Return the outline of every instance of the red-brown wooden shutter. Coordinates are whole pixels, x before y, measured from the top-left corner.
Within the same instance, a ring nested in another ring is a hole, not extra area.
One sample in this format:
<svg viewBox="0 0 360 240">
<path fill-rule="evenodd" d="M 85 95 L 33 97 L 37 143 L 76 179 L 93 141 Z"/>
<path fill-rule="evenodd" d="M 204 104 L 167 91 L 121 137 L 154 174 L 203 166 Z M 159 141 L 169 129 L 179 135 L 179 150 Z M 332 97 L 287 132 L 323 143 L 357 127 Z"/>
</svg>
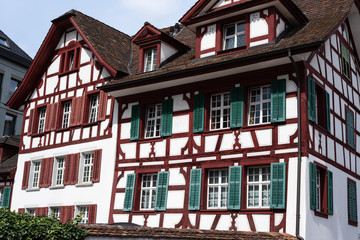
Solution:
<svg viewBox="0 0 360 240">
<path fill-rule="evenodd" d="M 29 174 L 31 161 L 26 161 L 24 165 L 23 181 L 22 182 L 22 189 L 27 189 L 28 187 Z"/>
<path fill-rule="evenodd" d="M 79 108 L 78 103 L 78 98 L 73 98 L 72 101 L 71 107 L 70 122 L 70 126 L 75 126 L 76 124 L 76 116 L 78 108 Z"/>
<path fill-rule="evenodd" d="M 83 96 L 75 98 L 72 101 L 71 113 L 70 118 L 70 126 L 73 126 L 82 124 L 83 122 L 84 105 L 85 97 Z"/>
<path fill-rule="evenodd" d="M 48 106 L 47 104 L 46 110 L 45 127 L 45 131 L 50 131 L 51 129 L 51 124 L 54 107 L 54 104 L 49 104 Z"/>
<path fill-rule="evenodd" d="M 44 187 L 44 182 L 47 177 L 47 158 L 43 158 L 45 159 L 42 159 L 41 164 L 40 176 L 39 181 L 39 187 Z"/>
<path fill-rule="evenodd" d="M 100 181 L 100 177 L 101 163 L 102 150 L 101 149 L 99 150 L 95 150 L 94 153 L 93 171 L 92 174 L 92 182 L 98 182 Z"/>
<path fill-rule="evenodd" d="M 58 117 L 59 107 L 59 103 L 54 103 L 53 106 L 52 114 L 51 117 L 50 130 L 52 130 L 52 131 L 56 129 L 57 129 Z"/>
<path fill-rule="evenodd" d="M 30 115 L 29 119 L 28 128 L 27 134 L 29 135 L 34 133 L 35 129 L 34 131 L 35 114 L 35 109 L 31 109 L 30 111 Z"/>
<path fill-rule="evenodd" d="M 71 173 L 71 184 L 76 184 L 78 181 L 79 162 L 80 157 L 80 153 L 76 153 L 78 154 L 73 154 L 72 156 L 72 160 L 71 171 L 70 169 Z"/>
<path fill-rule="evenodd" d="M 84 116 L 85 100 L 85 96 L 80 96 L 78 100 L 79 102 L 78 104 L 79 108 L 77 109 L 76 120 L 77 125 L 81 125 L 83 122 Z"/>
<path fill-rule="evenodd" d="M 51 185 L 52 175 L 53 167 L 53 163 L 54 159 L 52 158 L 48 158 L 47 174 L 47 179 L 46 177 L 44 184 L 46 185 L 43 187 L 49 187 Z"/>
<path fill-rule="evenodd" d="M 65 159 L 65 163 L 64 178 L 63 184 L 66 185 L 72 184 L 71 183 L 71 177 L 70 179 L 71 173 L 72 157 L 72 155 L 67 155 Z"/>
<path fill-rule="evenodd" d="M 95 204 L 93 205 L 89 205 L 89 209 L 88 222 L 90 224 L 95 224 L 96 222 L 96 221 L 97 205 Z"/>
<path fill-rule="evenodd" d="M 99 104 L 98 117 L 98 121 L 102 121 L 105 120 L 107 107 L 107 94 L 105 92 L 101 91 L 100 93 Z"/>
<path fill-rule="evenodd" d="M 46 159 L 42 159 L 41 166 L 41 170 L 39 183 L 39 187 L 48 187 L 51 185 L 51 181 L 53 164 L 53 158 L 44 158 Z"/>
<path fill-rule="evenodd" d="M 18 211 L 18 213 L 24 213 L 25 212 L 25 208 L 19 208 Z"/>
<path fill-rule="evenodd" d="M 39 207 L 41 208 L 36 208 L 35 211 L 35 216 L 47 216 L 48 214 L 48 208 L 46 207 Z"/>
<path fill-rule="evenodd" d="M 60 208 L 60 222 L 65 223 L 69 220 L 71 220 L 73 218 L 74 210 L 74 206 L 63 206 L 61 207 Z"/>
</svg>

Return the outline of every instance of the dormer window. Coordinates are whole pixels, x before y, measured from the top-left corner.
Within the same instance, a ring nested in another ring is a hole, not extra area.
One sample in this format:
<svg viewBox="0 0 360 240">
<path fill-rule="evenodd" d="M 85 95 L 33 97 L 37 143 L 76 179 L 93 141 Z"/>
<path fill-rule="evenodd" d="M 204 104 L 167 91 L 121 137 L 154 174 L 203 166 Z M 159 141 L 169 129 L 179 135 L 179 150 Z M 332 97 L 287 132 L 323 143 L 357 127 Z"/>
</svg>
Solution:
<svg viewBox="0 0 360 240">
<path fill-rule="evenodd" d="M 153 48 L 151 49 L 145 50 L 144 57 L 144 72 L 147 72 L 152 71 L 156 69 L 157 57 L 157 48 Z"/>
<path fill-rule="evenodd" d="M 239 22 L 237 23 L 229 24 L 224 27 L 224 50 L 226 50 L 240 47 L 245 46 L 245 23 L 243 22 Z"/>
<path fill-rule="evenodd" d="M 8 43 L 7 43 L 6 39 L 5 39 L 1 37 L 0 38 L 0 45 L 4 45 L 3 46 L 9 47 Z"/>
</svg>

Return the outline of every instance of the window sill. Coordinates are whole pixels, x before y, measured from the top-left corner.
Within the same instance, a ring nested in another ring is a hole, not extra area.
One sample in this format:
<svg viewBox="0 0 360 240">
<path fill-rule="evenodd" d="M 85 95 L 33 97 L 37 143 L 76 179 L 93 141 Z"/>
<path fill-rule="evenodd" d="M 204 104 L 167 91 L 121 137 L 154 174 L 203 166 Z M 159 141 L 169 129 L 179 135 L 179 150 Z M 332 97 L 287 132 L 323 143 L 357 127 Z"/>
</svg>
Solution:
<svg viewBox="0 0 360 240">
<path fill-rule="evenodd" d="M 242 51 L 247 49 L 247 46 L 245 45 L 240 47 L 228 49 L 226 50 L 222 50 L 218 51 L 218 55 L 223 55 L 236 52 Z"/>
<path fill-rule="evenodd" d="M 74 73 L 79 71 L 79 68 L 77 68 L 69 71 L 65 71 L 61 73 L 59 73 L 59 77 L 60 77 L 70 74 Z"/>
<path fill-rule="evenodd" d="M 46 132 L 41 132 L 43 133 L 39 133 L 29 134 L 33 137 L 40 137 L 44 136 Z"/>
<path fill-rule="evenodd" d="M 55 186 L 50 186 L 49 189 L 52 190 L 58 189 L 62 189 L 66 186 L 62 185 L 53 185 Z"/>
<path fill-rule="evenodd" d="M 316 217 L 317 216 L 319 217 L 326 218 L 327 220 L 328 216 L 328 213 L 320 212 L 315 210 L 314 212 Z"/>
<path fill-rule="evenodd" d="M 26 192 L 31 192 L 40 191 L 40 188 L 30 188 L 26 189 Z"/>
<path fill-rule="evenodd" d="M 74 185 L 77 187 L 88 187 L 93 186 L 93 183 L 91 182 L 87 182 L 83 183 L 78 183 Z"/>
</svg>

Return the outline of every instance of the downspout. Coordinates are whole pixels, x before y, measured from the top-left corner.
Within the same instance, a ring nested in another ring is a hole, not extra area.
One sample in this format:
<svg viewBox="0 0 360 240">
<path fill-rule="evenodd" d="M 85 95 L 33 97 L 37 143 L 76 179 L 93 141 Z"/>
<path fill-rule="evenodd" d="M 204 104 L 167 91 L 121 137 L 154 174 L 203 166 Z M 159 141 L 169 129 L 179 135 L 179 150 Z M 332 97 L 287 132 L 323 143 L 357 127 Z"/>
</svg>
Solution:
<svg viewBox="0 0 360 240">
<path fill-rule="evenodd" d="M 301 181 L 301 154 L 302 150 L 301 145 L 301 80 L 299 70 L 297 64 L 296 64 L 291 52 L 291 49 L 288 49 L 288 56 L 290 60 L 291 61 L 296 74 L 297 82 L 297 98 L 298 96 L 297 104 L 298 122 L 297 120 L 298 130 L 298 152 L 297 173 L 297 188 L 296 207 L 296 237 L 301 240 L 305 240 L 300 236 L 300 203 Z"/>
</svg>

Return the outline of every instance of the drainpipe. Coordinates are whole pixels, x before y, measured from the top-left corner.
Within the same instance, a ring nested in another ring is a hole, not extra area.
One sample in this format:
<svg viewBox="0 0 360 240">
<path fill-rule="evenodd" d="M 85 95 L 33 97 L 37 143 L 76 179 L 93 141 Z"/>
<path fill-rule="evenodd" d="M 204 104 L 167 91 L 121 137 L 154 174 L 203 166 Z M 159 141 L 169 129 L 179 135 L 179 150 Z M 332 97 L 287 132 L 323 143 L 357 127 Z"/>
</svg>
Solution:
<svg viewBox="0 0 360 240">
<path fill-rule="evenodd" d="M 300 204 L 301 172 L 301 120 L 301 82 L 299 70 L 297 65 L 291 53 L 291 49 L 288 49 L 288 56 L 290 60 L 291 61 L 296 74 L 297 82 L 297 97 L 298 95 L 297 107 L 298 119 L 297 123 L 298 127 L 298 152 L 297 173 L 297 189 L 296 208 L 296 237 L 301 240 L 305 240 L 299 235 L 300 229 Z"/>
</svg>

